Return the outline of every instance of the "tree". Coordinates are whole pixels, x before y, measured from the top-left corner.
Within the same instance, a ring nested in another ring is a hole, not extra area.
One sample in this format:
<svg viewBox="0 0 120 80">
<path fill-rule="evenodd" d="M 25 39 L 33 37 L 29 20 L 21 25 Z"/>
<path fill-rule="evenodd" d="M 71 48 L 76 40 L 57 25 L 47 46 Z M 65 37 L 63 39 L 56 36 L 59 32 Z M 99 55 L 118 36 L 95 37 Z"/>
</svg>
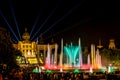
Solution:
<svg viewBox="0 0 120 80">
<path fill-rule="evenodd" d="M 102 60 L 101 58 L 102 62 L 102 65 L 107 66 L 108 66 L 111 60 L 111 55 L 110 57 L 111 53 L 111 50 L 107 49 L 104 48 L 104 50 L 103 48 L 100 52 L 101 56 Z"/>
<path fill-rule="evenodd" d="M 10 69 L 17 67 L 18 67 L 18 66 L 16 62 L 16 55 L 15 57 L 16 52 L 15 54 L 15 49 L 12 45 L 12 43 L 9 32 L 5 29 L 4 28 L 0 28 L 0 64 L 4 64 L 8 66 L 7 67 Z"/>
<path fill-rule="evenodd" d="M 119 49 L 115 49 L 110 51 L 112 52 L 111 55 L 111 64 L 115 66 L 120 66 L 120 50 Z"/>
<path fill-rule="evenodd" d="M 15 50 L 15 55 L 17 63 L 18 64 L 25 63 L 25 57 L 23 56 L 21 51 L 16 49 Z"/>
<path fill-rule="evenodd" d="M 102 62 L 103 64 L 109 66 L 107 65 L 112 64 L 114 66 L 120 66 L 120 50 L 118 49 L 104 49 L 100 51 L 102 58 Z"/>
</svg>

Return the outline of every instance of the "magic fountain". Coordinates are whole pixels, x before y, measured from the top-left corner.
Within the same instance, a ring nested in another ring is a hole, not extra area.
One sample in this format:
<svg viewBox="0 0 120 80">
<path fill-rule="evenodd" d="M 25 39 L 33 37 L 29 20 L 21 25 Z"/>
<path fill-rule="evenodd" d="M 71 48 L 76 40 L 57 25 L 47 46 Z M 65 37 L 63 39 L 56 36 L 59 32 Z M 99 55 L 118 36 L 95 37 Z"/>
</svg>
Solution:
<svg viewBox="0 0 120 80">
<path fill-rule="evenodd" d="M 64 46 L 63 43 L 63 39 L 61 39 L 61 52 L 59 57 L 59 61 L 60 62 L 56 63 L 57 56 L 55 53 L 54 57 L 52 54 L 51 56 L 49 44 L 48 45 L 47 55 L 45 63 L 45 68 L 48 69 L 59 69 L 61 71 L 64 69 L 97 69 L 102 65 L 101 62 L 101 57 L 99 53 L 99 49 L 97 49 L 96 51 L 95 46 L 94 44 L 91 44 L 91 53 L 89 54 L 87 54 L 87 58 L 86 59 L 87 63 L 85 63 L 84 64 L 83 59 L 85 59 L 83 56 L 82 51 L 80 38 L 79 37 L 78 44 L 79 45 L 73 45 L 71 42 L 70 45 L 68 45 Z"/>
</svg>

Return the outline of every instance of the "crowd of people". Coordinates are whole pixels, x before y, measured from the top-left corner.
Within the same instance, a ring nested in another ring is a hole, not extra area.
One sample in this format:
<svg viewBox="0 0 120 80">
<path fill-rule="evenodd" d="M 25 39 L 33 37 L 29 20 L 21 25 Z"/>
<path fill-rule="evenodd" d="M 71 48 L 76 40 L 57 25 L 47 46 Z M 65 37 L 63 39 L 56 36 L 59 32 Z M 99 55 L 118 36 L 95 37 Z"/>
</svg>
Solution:
<svg viewBox="0 0 120 80">
<path fill-rule="evenodd" d="M 55 71 L 47 73 L 46 71 L 42 72 L 38 72 L 36 73 L 31 70 L 32 69 L 26 68 L 28 69 L 14 69 L 9 72 L 5 71 L 1 71 L 0 74 L 0 80 L 120 80 L 120 72 L 118 71 L 112 72 L 114 73 L 110 73 L 104 72 L 106 73 L 100 72 L 92 72 L 94 73 L 87 72 L 83 72 L 75 73 L 71 71 L 69 72 L 70 71 L 66 72 L 58 72 L 60 71 L 56 72 L 58 71 L 54 72 Z"/>
</svg>

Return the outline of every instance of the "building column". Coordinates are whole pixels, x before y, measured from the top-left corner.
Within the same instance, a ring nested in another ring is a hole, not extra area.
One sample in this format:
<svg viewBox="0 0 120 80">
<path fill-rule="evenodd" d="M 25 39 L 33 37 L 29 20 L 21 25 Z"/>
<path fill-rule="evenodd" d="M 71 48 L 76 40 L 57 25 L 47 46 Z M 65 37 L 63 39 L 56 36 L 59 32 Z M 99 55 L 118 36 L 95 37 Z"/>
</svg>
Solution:
<svg viewBox="0 0 120 80">
<path fill-rule="evenodd" d="M 44 46 L 44 60 L 43 58 L 44 62 L 45 64 L 46 58 L 46 46 Z"/>
</svg>

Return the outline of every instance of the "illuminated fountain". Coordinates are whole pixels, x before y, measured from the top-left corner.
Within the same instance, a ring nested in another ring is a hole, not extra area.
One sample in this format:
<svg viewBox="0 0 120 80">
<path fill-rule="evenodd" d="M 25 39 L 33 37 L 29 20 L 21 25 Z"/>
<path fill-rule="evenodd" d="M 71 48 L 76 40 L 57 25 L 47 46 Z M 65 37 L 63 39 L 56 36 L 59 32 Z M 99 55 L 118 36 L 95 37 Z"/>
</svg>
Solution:
<svg viewBox="0 0 120 80">
<path fill-rule="evenodd" d="M 57 65 L 57 50 L 58 46 L 56 44 L 55 46 L 55 52 L 53 58 L 54 58 L 53 63 L 56 68 Z"/>
<path fill-rule="evenodd" d="M 82 54 L 82 52 L 80 39 L 79 37 L 78 44 L 79 45 L 73 45 L 72 43 L 69 45 L 64 46 L 63 43 L 63 39 L 61 39 L 61 53 L 59 57 L 59 65 L 57 62 L 57 50 L 53 53 L 55 54 L 52 54 L 50 48 L 49 44 L 48 43 L 47 57 L 46 55 L 45 68 L 48 69 L 59 69 L 61 72 L 65 69 L 77 69 L 75 68 L 80 69 L 91 69 L 89 70 L 94 69 L 101 67 L 101 57 L 99 53 L 99 49 L 97 49 L 96 51 L 95 46 L 94 44 L 91 44 L 91 53 L 89 54 L 84 54 L 86 55 Z M 57 46 L 56 47 L 57 49 Z"/>
<path fill-rule="evenodd" d="M 87 60 L 87 64 L 90 65 L 90 55 L 88 54 Z"/>
<path fill-rule="evenodd" d="M 71 42 L 71 45 L 67 46 L 64 46 L 65 53 L 67 54 L 67 58 L 69 59 L 66 59 L 70 61 L 66 61 L 68 62 L 67 65 L 68 66 L 73 67 L 77 67 L 75 66 L 80 65 L 79 62 L 79 46 L 73 46 Z"/>
<path fill-rule="evenodd" d="M 61 69 L 63 66 L 63 39 L 61 39 L 61 50 L 60 59 L 60 63 L 59 64 Z"/>
<path fill-rule="evenodd" d="M 52 54 L 52 50 L 50 49 L 52 49 L 48 43 L 47 48 L 47 54 L 44 67 L 46 68 L 44 69 L 56 69 L 57 67 L 57 50 L 58 46 L 56 44 L 55 46 L 55 50 Z"/>
<path fill-rule="evenodd" d="M 101 66 L 101 55 L 99 53 L 99 49 L 97 49 L 96 54 L 96 62 L 99 69 Z"/>
<path fill-rule="evenodd" d="M 48 68 L 50 68 L 51 64 L 50 63 L 51 59 L 50 58 L 50 48 L 48 43 L 48 48 L 47 55 L 45 63 L 45 67 Z"/>
<path fill-rule="evenodd" d="M 92 43 L 91 45 L 91 66 L 94 67 L 95 65 L 95 47 Z"/>
<path fill-rule="evenodd" d="M 89 69 L 90 67 L 91 62 L 90 57 L 92 55 L 88 54 L 86 59 L 87 63 L 83 63 L 83 58 L 81 46 L 80 38 L 79 37 L 78 43 L 79 44 L 75 46 L 71 43 L 70 45 L 67 45 L 63 47 L 63 39 L 61 39 L 61 47 L 60 62 L 59 63 L 60 69 L 64 68 L 65 69 L 75 68 L 84 69 Z"/>
<path fill-rule="evenodd" d="M 85 59 L 83 55 L 82 56 L 82 52 L 80 44 L 80 38 L 79 41 L 79 46 L 73 46 L 72 42 L 70 45 L 66 46 L 64 46 L 64 55 L 63 59 L 65 56 L 65 61 L 64 59 L 65 63 L 64 61 L 65 65 L 67 65 L 67 67 L 77 68 L 84 69 L 88 69 L 93 68 L 91 69 L 96 69 L 100 68 L 102 64 L 101 63 L 101 55 L 99 53 L 99 49 L 97 49 L 96 51 L 95 46 L 94 44 L 91 44 L 91 54 L 87 54 L 87 58 L 86 59 L 87 63 L 85 63 L 84 64 L 83 59 Z"/>
<path fill-rule="evenodd" d="M 91 66 L 89 72 L 92 73 L 93 73 L 93 70 Z"/>
<path fill-rule="evenodd" d="M 83 62 L 82 61 L 83 57 L 82 59 L 82 53 L 81 44 L 80 37 L 78 42 L 79 44 L 79 65 L 80 63 L 79 67 L 82 66 Z"/>
<path fill-rule="evenodd" d="M 79 45 L 78 46 L 73 46 L 72 42 L 69 46 L 64 46 L 64 49 L 63 49 L 63 39 L 61 40 L 61 54 L 60 54 L 60 65 L 62 69 L 64 65 L 64 69 L 65 67 L 69 67 L 70 68 L 71 67 L 71 68 L 80 68 L 80 66 L 82 66 L 82 54 L 81 54 L 81 44 L 80 44 L 80 39 L 79 39 Z M 64 50 L 64 51 L 63 51 Z"/>
<path fill-rule="evenodd" d="M 93 44 L 91 44 L 91 64 L 92 68 L 97 69 L 100 67 L 101 67 L 101 55 L 99 54 L 99 50 L 98 48 L 95 52 L 95 45 Z"/>
</svg>

